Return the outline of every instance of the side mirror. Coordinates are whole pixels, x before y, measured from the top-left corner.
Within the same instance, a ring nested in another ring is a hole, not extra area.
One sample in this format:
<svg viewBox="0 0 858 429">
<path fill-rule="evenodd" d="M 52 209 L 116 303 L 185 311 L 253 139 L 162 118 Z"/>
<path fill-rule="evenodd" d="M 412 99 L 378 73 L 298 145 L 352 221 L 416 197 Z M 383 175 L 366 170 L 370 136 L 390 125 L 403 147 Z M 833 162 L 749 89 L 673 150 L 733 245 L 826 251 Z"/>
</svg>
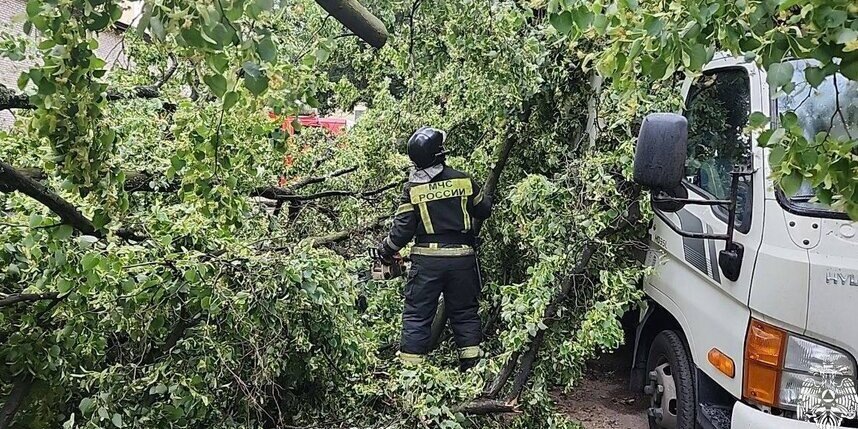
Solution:
<svg viewBox="0 0 858 429">
<path fill-rule="evenodd" d="M 743 257 L 744 253 L 744 249 L 741 244 L 730 241 L 729 240 L 725 248 L 726 249 L 720 251 L 718 259 L 719 265 L 726 278 L 732 281 L 736 281 L 740 276 Z"/>
<path fill-rule="evenodd" d="M 655 113 L 647 115 L 644 120 L 640 130 L 635 152 L 634 169 L 633 176 L 636 183 L 655 190 L 675 190 L 680 187 L 684 172 L 687 149 L 688 127 L 686 118 L 681 115 L 670 113 Z"/>
</svg>

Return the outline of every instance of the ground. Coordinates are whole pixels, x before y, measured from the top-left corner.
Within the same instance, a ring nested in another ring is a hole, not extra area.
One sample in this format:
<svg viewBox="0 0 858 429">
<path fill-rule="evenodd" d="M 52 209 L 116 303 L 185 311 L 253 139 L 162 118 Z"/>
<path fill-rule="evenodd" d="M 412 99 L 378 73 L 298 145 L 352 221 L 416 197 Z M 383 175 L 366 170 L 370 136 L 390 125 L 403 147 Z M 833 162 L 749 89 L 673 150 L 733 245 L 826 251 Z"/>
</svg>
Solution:
<svg viewBox="0 0 858 429">
<path fill-rule="evenodd" d="M 581 422 L 584 429 L 648 429 L 645 413 L 648 402 L 642 395 L 629 391 L 628 386 L 629 367 L 631 360 L 631 347 L 623 347 L 613 353 L 604 355 L 599 359 L 588 364 L 584 377 L 576 388 L 568 395 L 561 392 L 554 393 L 558 408 L 573 419 Z"/>
</svg>

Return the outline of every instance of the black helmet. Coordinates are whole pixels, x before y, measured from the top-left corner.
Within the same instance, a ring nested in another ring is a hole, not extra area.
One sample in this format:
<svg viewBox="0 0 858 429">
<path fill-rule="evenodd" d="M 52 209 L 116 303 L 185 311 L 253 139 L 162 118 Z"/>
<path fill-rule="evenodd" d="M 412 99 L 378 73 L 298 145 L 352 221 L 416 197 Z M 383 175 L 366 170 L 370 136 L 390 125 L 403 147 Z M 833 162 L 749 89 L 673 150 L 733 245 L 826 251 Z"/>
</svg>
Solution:
<svg viewBox="0 0 858 429">
<path fill-rule="evenodd" d="M 433 128 L 424 126 L 418 129 L 409 139 L 407 145 L 408 156 L 417 168 L 427 168 L 444 161 L 446 152 L 443 147 L 445 136 L 445 132 Z"/>
</svg>

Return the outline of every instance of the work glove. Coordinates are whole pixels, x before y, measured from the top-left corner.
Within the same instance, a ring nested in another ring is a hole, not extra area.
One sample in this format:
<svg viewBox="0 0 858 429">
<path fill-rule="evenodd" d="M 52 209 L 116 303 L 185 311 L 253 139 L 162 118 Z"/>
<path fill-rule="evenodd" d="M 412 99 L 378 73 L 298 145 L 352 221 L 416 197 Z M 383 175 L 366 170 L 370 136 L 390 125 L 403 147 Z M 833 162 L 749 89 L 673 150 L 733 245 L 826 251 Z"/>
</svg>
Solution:
<svg viewBox="0 0 858 429">
<path fill-rule="evenodd" d="M 377 251 L 378 259 L 383 265 L 389 266 L 394 264 L 394 260 L 393 256 L 395 252 L 387 246 L 385 242 L 381 241 L 377 247 Z"/>
</svg>

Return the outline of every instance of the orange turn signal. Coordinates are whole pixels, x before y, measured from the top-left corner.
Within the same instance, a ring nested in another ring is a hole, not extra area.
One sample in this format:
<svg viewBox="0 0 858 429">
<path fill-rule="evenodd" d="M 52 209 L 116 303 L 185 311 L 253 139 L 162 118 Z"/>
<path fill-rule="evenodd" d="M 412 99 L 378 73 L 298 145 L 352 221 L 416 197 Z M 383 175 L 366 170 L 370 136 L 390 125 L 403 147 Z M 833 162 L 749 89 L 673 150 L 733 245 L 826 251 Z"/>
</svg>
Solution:
<svg viewBox="0 0 858 429">
<path fill-rule="evenodd" d="M 734 379 L 735 373 L 735 367 L 734 362 L 732 359 L 716 348 L 712 348 L 708 354 L 708 360 L 714 367 L 727 376 Z"/>
<path fill-rule="evenodd" d="M 749 399 L 765 405 L 773 406 L 777 403 L 779 388 L 779 381 L 787 335 L 785 331 L 757 320 L 752 319 L 748 331 L 746 341 L 744 384 L 744 396 Z"/>
</svg>

